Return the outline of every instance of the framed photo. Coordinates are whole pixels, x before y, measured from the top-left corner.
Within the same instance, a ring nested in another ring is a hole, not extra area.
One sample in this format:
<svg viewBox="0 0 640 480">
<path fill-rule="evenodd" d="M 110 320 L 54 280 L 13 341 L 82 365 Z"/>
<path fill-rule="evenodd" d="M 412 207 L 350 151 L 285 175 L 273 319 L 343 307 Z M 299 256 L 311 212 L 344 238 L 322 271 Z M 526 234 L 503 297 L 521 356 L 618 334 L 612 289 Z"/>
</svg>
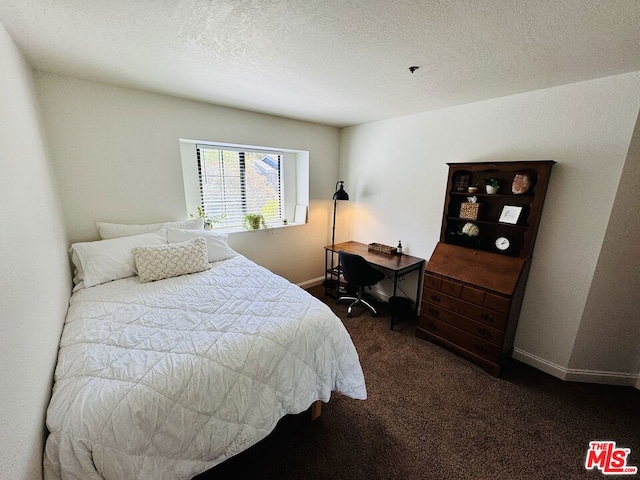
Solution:
<svg viewBox="0 0 640 480">
<path fill-rule="evenodd" d="M 298 224 L 298 223 L 302 224 L 307 222 L 307 206 L 298 204 L 295 206 L 294 217 L 294 223 Z"/>
<path fill-rule="evenodd" d="M 505 205 L 499 218 L 499 222 L 513 224 L 517 224 L 520 215 L 522 210 L 522 206 L 513 206 Z"/>
<path fill-rule="evenodd" d="M 468 174 L 459 174 L 455 177 L 454 190 L 456 192 L 467 192 L 467 187 L 468 189 L 470 179 L 470 175 Z"/>
</svg>

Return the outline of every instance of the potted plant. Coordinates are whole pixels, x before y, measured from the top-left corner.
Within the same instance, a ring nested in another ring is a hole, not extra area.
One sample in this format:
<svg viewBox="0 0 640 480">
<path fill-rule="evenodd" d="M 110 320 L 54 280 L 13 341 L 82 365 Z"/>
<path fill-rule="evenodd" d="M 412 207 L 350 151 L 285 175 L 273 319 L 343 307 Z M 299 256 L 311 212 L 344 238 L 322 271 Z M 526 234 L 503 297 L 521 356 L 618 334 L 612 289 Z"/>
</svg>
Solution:
<svg viewBox="0 0 640 480">
<path fill-rule="evenodd" d="M 493 194 L 497 193 L 498 189 L 500 188 L 499 181 L 496 179 L 492 177 L 492 178 L 485 179 L 485 185 L 486 193 L 489 194 Z"/>
<path fill-rule="evenodd" d="M 247 230 L 257 230 L 261 228 L 269 228 L 262 214 L 245 214 L 243 221 L 243 228 Z"/>
<path fill-rule="evenodd" d="M 203 218 L 204 222 L 204 228 L 210 230 L 213 228 L 213 223 L 220 223 L 226 216 L 225 212 L 220 215 L 214 216 L 205 214 L 204 209 L 200 206 L 198 206 L 197 209 L 199 217 Z"/>
</svg>

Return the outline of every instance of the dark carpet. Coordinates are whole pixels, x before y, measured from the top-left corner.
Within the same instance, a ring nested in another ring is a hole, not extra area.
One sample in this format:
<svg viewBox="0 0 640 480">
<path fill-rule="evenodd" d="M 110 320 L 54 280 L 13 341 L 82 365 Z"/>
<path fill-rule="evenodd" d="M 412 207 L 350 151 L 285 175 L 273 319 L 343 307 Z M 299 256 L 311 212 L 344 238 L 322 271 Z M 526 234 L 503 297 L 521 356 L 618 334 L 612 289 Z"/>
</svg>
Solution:
<svg viewBox="0 0 640 480">
<path fill-rule="evenodd" d="M 346 307 L 325 296 L 321 286 L 308 291 L 329 305 L 343 321 L 357 348 L 367 383 L 368 400 L 358 401 L 334 393 L 330 402 L 323 405 L 322 416 L 312 423 L 307 414 L 285 417 L 271 435 L 255 446 L 196 478 L 200 480 L 213 479 L 550 479 L 608 478 L 597 470 L 587 471 L 584 466 L 589 441 L 614 440 L 618 446 L 632 449 L 626 464 L 640 467 L 640 392 L 636 388 L 565 382 L 513 360 L 500 378 L 494 378 L 475 365 L 438 345 L 414 337 L 416 320 L 408 320 L 389 330 L 389 313 L 382 304 L 379 316 L 374 318 L 362 309 L 356 309 L 353 319 L 345 316 Z M 614 478 L 636 478 L 640 476 L 618 475 Z"/>
</svg>

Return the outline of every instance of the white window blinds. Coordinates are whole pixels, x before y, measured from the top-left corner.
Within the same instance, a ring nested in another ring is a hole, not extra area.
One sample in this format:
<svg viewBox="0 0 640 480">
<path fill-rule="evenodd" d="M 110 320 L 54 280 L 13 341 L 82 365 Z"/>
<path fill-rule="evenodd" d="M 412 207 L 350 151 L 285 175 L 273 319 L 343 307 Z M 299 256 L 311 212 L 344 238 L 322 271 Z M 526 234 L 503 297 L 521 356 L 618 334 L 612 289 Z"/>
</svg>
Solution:
<svg viewBox="0 0 640 480">
<path fill-rule="evenodd" d="M 200 144 L 196 146 L 201 205 L 206 215 L 223 216 L 220 226 L 231 227 L 242 226 L 245 214 L 261 214 L 268 224 L 282 221 L 281 178 L 282 152 L 231 149 Z"/>
</svg>

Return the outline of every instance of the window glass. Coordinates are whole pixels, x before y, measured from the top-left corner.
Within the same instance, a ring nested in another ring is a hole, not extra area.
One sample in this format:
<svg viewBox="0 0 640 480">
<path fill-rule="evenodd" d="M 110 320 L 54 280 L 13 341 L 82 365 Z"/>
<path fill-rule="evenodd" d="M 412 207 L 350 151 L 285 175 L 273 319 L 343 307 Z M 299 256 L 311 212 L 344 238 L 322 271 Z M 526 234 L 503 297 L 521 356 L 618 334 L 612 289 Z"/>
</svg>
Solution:
<svg viewBox="0 0 640 480">
<path fill-rule="evenodd" d="M 309 200 L 309 151 L 302 150 L 180 139 L 180 148 L 186 212 L 189 217 L 204 215 L 207 226 L 229 233 L 258 228 L 250 217 L 260 215 L 265 219 L 259 228 L 272 228 L 306 223 Z"/>
<path fill-rule="evenodd" d="M 282 153 L 252 151 L 228 150 L 197 145 L 198 170 L 200 183 L 201 206 L 205 214 L 220 219 L 220 226 L 231 227 L 241 226 L 246 214 L 261 214 L 267 224 L 279 223 L 282 218 L 281 184 Z"/>
</svg>

